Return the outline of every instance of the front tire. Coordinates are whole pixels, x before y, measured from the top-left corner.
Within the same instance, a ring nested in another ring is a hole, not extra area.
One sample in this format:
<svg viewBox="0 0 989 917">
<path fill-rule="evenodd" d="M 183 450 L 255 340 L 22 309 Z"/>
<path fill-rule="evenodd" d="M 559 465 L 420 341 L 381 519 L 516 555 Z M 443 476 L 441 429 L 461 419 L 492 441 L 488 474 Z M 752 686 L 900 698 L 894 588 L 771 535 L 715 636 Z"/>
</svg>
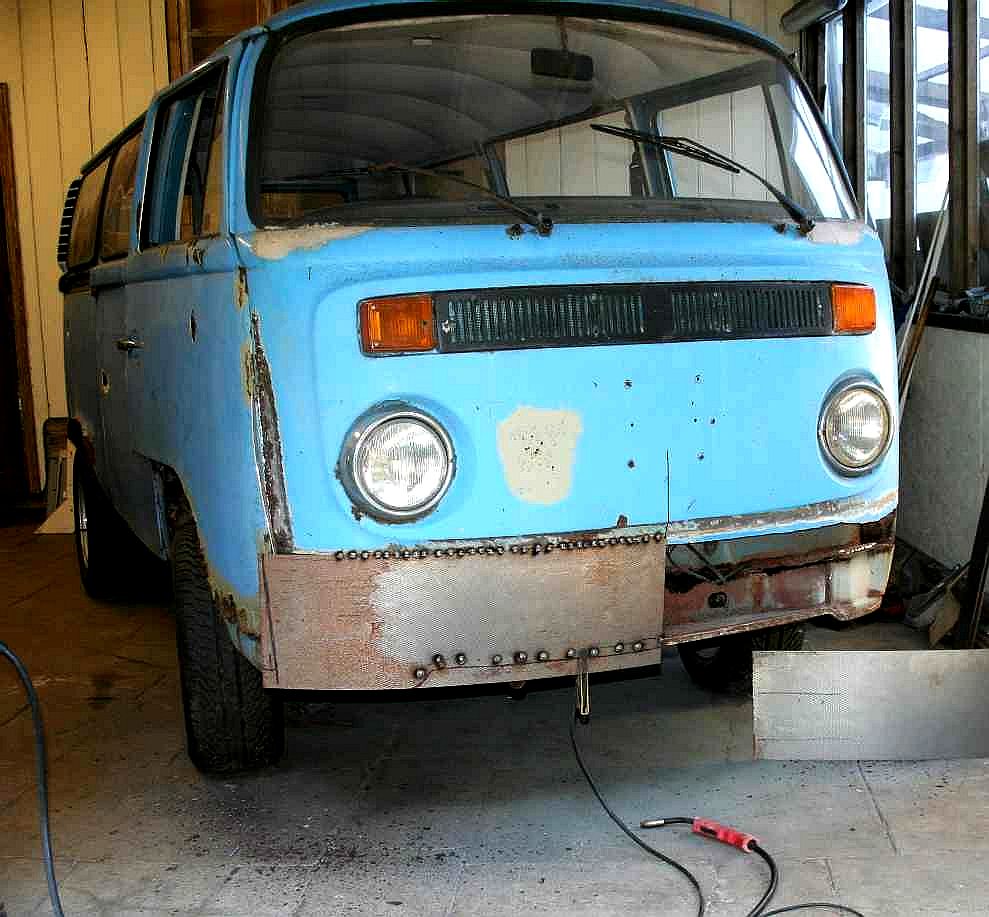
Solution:
<svg viewBox="0 0 989 917">
<path fill-rule="evenodd" d="M 697 686 L 716 693 L 740 696 L 750 694 L 752 689 L 752 651 L 757 650 L 801 650 L 804 640 L 804 627 L 802 623 L 798 623 L 715 639 L 691 642 L 678 645 L 678 652 L 688 674 Z"/>
<path fill-rule="evenodd" d="M 284 731 L 281 701 L 263 687 L 261 674 L 235 647 L 213 599 L 195 524 L 187 515 L 176 523 L 171 548 L 173 591 L 181 685 L 189 757 L 197 768 L 206 773 L 223 774 L 252 770 L 278 762 L 284 748 Z"/>
</svg>

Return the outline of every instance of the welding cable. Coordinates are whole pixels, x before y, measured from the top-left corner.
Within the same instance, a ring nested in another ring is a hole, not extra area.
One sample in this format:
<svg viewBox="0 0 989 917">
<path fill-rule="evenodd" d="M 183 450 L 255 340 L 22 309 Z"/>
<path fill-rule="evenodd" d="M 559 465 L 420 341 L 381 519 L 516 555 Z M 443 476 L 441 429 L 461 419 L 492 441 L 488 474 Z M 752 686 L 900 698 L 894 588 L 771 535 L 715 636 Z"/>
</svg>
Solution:
<svg viewBox="0 0 989 917">
<path fill-rule="evenodd" d="M 26 669 L 21 661 L 6 644 L 0 641 L 0 654 L 10 661 L 18 675 L 25 689 L 31 711 L 34 732 L 37 770 L 37 786 L 43 857 L 50 900 L 54 917 L 64 917 L 54 870 L 54 861 L 50 833 L 47 778 L 47 764 L 43 725 L 40 706 L 36 691 Z"/>
<path fill-rule="evenodd" d="M 824 902 L 812 902 L 785 906 L 769 911 L 764 911 L 775 894 L 778 884 L 779 874 L 777 865 L 771 854 L 759 845 L 758 841 L 753 841 L 749 846 L 750 850 L 760 856 L 767 864 L 770 870 L 770 884 L 756 908 L 746 917 L 772 917 L 778 915 L 807 910 L 827 910 L 839 913 L 853 915 L 853 917 L 865 917 L 861 912 L 851 907 L 834 903 Z"/>
<path fill-rule="evenodd" d="M 704 818 L 660 818 L 641 821 L 640 828 L 647 829 L 686 824 L 691 825 L 694 833 L 733 847 L 744 853 L 755 853 L 763 859 L 769 868 L 769 883 L 756 905 L 747 912 L 746 917 L 773 917 L 777 915 L 812 909 L 824 910 L 864 917 L 859 911 L 847 906 L 829 902 L 813 902 L 791 905 L 769 911 L 765 910 L 777 893 L 779 882 L 779 870 L 774 858 L 753 836 Z"/>
<path fill-rule="evenodd" d="M 632 831 L 630 827 L 611 808 L 601 794 L 583 759 L 578 743 L 575 729 L 577 717 L 576 711 L 570 723 L 570 739 L 578 766 L 596 798 L 608 816 L 631 840 L 646 852 L 682 874 L 692 886 L 698 898 L 697 917 L 704 917 L 706 905 L 703 891 L 697 878 L 687 867 L 656 849 Z M 666 824 L 692 824 L 694 819 L 682 818 L 664 819 Z"/>
</svg>

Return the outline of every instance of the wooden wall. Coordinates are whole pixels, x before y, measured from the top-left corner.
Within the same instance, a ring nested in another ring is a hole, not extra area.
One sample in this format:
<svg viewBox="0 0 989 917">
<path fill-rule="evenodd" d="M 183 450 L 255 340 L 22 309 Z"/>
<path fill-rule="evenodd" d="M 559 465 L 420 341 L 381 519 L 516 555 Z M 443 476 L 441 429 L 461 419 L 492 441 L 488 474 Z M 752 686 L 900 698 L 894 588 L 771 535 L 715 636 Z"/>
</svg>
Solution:
<svg viewBox="0 0 989 917">
<path fill-rule="evenodd" d="M 167 56 L 163 0 L 0 0 L 0 81 L 9 84 L 25 295 L 27 300 L 29 353 L 40 454 L 41 423 L 47 416 L 63 416 L 66 412 L 63 354 L 62 305 L 55 252 L 65 189 L 84 161 L 146 107 L 154 91 L 167 82 Z"/>
</svg>

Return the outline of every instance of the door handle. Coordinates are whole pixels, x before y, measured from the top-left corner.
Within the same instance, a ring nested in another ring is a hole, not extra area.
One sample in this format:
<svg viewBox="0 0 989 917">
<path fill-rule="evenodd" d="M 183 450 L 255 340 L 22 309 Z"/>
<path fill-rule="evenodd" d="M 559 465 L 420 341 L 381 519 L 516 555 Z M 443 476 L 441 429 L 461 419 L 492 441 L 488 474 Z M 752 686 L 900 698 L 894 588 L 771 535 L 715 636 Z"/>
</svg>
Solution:
<svg viewBox="0 0 989 917">
<path fill-rule="evenodd" d="M 121 351 L 129 353 L 135 350 L 142 349 L 144 345 L 140 341 L 130 338 L 121 338 L 116 341 L 116 347 Z"/>
</svg>

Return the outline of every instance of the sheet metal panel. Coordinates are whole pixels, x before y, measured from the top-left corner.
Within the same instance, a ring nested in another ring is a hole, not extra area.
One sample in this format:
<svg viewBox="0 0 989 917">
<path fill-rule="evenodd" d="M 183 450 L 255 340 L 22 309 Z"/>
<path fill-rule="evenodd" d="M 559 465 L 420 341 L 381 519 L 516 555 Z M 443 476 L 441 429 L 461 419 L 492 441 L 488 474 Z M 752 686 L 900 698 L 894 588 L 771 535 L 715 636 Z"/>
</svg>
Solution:
<svg viewBox="0 0 989 917">
<path fill-rule="evenodd" d="M 754 652 L 753 703 L 754 748 L 756 758 L 784 760 L 908 760 L 989 756 L 989 719 L 986 715 L 986 699 L 989 694 L 989 650 L 960 651 Z"/>
<path fill-rule="evenodd" d="M 525 680 L 576 673 L 576 661 L 566 651 L 598 647 L 599 655 L 590 661 L 591 672 L 660 662 L 665 568 L 665 542 L 661 538 L 643 543 L 592 546 L 534 553 L 489 553 L 493 548 L 457 557 L 421 551 L 416 558 L 376 557 L 336 560 L 333 555 L 292 554 L 264 557 L 267 604 L 261 644 L 266 686 L 308 689 L 377 689 Z"/>
</svg>

